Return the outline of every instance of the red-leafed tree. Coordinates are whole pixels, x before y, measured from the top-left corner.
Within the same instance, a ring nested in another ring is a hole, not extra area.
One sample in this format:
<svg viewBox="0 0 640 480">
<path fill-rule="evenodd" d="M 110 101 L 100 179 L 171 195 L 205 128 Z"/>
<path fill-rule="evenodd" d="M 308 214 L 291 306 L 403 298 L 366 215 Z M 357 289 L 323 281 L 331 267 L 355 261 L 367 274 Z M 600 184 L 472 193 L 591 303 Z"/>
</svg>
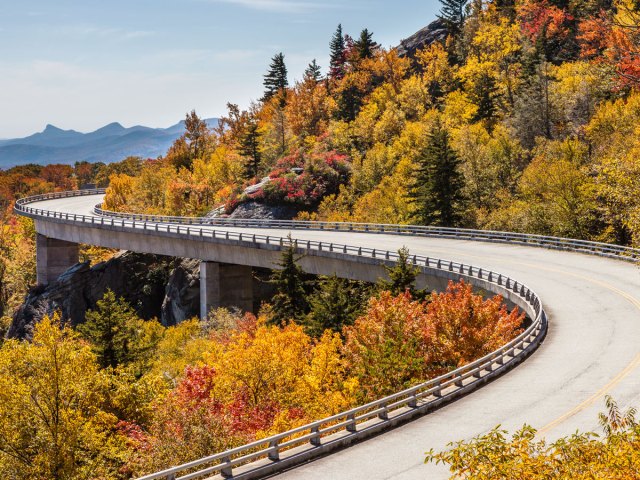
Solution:
<svg viewBox="0 0 640 480">
<path fill-rule="evenodd" d="M 628 2 L 621 1 L 617 2 L 617 13 L 601 11 L 599 15 L 583 21 L 580 25 L 578 38 L 581 46 L 581 53 L 583 57 L 591 60 L 594 64 L 607 66 L 613 69 L 619 80 L 618 87 L 623 88 L 640 85 L 640 12 Z"/>
<path fill-rule="evenodd" d="M 522 33 L 526 36 L 541 54 L 548 60 L 558 60 L 564 50 L 568 49 L 573 32 L 574 17 L 567 11 L 551 4 L 548 0 L 539 1 L 531 0 L 526 0 L 517 7 L 517 14 Z"/>
</svg>

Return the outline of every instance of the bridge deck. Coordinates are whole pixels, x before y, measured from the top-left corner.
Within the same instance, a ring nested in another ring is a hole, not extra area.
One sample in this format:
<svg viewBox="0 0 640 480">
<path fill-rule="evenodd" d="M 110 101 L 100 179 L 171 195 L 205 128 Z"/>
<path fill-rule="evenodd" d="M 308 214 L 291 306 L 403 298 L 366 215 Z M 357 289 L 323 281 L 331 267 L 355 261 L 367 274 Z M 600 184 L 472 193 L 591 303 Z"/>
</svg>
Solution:
<svg viewBox="0 0 640 480">
<path fill-rule="evenodd" d="M 543 300 L 550 322 L 548 337 L 537 352 L 516 369 L 463 399 L 399 428 L 281 475 L 284 479 L 418 479 L 447 477 L 444 467 L 422 464 L 425 451 L 431 448 L 442 449 L 451 441 L 470 438 L 485 432 L 498 424 L 513 431 L 526 422 L 539 429 L 551 439 L 580 430 L 598 430 L 597 413 L 603 410 L 603 395 L 610 392 L 622 405 L 640 404 L 640 270 L 632 264 L 587 255 L 528 247 L 461 240 L 328 231 L 289 231 L 281 229 L 217 229 L 280 236 L 291 233 L 294 238 L 316 240 L 392 250 L 407 246 L 412 253 L 464 262 L 503 273 L 523 282 L 537 292 Z M 87 215 L 100 200 L 99 195 L 43 201 L 28 206 Z"/>
</svg>

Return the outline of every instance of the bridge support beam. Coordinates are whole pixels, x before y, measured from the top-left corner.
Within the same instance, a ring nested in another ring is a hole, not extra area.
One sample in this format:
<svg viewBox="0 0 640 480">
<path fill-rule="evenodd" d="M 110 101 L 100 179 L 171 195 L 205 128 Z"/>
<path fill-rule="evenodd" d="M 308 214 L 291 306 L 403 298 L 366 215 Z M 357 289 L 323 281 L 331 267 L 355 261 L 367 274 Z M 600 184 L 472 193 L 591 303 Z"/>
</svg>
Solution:
<svg viewBox="0 0 640 480">
<path fill-rule="evenodd" d="M 36 236 L 36 263 L 37 283 L 46 285 L 56 280 L 60 275 L 79 262 L 79 245 L 76 243 L 50 238 L 38 233 Z"/>
<path fill-rule="evenodd" d="M 244 311 L 252 312 L 253 308 L 253 281 L 252 268 L 248 266 L 203 261 L 200 265 L 200 316 L 204 319 L 212 309 L 223 307 L 230 308 L 236 307 Z"/>
</svg>

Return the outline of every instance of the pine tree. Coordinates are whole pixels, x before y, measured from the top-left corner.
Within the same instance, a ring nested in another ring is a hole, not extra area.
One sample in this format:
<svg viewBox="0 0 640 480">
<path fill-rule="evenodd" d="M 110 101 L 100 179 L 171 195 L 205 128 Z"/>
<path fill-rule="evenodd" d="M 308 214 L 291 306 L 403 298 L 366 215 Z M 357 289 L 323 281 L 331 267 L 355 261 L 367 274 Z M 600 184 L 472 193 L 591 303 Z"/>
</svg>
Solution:
<svg viewBox="0 0 640 480">
<path fill-rule="evenodd" d="M 245 158 L 244 167 L 244 178 L 249 180 L 257 177 L 259 173 L 262 156 L 261 157 L 260 144 L 260 134 L 258 124 L 252 116 L 248 121 L 243 134 L 240 139 L 240 155 Z"/>
<path fill-rule="evenodd" d="M 407 291 L 415 298 L 422 298 L 426 295 L 424 291 L 418 291 L 415 287 L 415 282 L 420 269 L 412 265 L 409 259 L 410 255 L 407 247 L 402 247 L 398 252 L 399 258 L 396 264 L 392 267 L 385 266 L 390 281 L 380 280 L 377 286 L 382 290 L 391 292 L 395 296 L 405 293 Z"/>
<path fill-rule="evenodd" d="M 335 275 L 322 278 L 318 289 L 309 297 L 310 312 L 305 321 L 306 330 L 311 336 L 320 337 L 326 329 L 341 333 L 343 326 L 352 325 L 361 312 L 368 298 L 369 289 L 363 286 L 362 282 L 355 282 L 339 278 Z"/>
<path fill-rule="evenodd" d="M 472 99 L 478 107 L 478 110 L 473 120 L 474 121 L 487 120 L 489 123 L 489 130 L 491 130 L 491 123 L 496 115 L 497 111 L 497 101 L 498 91 L 495 80 L 491 75 L 484 73 L 480 77 L 476 83 L 474 90 L 471 94 Z"/>
<path fill-rule="evenodd" d="M 444 21 L 450 34 L 454 36 L 458 35 L 461 31 L 467 14 L 467 4 L 469 0 L 439 0 L 442 5 L 439 16 L 438 17 Z"/>
<path fill-rule="evenodd" d="M 463 199 L 462 195 L 463 179 L 458 169 L 460 161 L 455 152 L 451 147 L 448 130 L 438 121 L 430 132 L 427 144 L 415 160 L 418 165 L 415 182 L 410 194 L 412 203 L 416 206 L 414 217 L 420 225 L 432 225 L 450 227 L 456 225 L 460 218 Z"/>
<path fill-rule="evenodd" d="M 269 323 L 273 325 L 283 325 L 290 321 L 298 320 L 308 313 L 309 309 L 309 305 L 307 299 L 307 284 L 306 275 L 298 264 L 296 259 L 294 242 L 289 234 L 289 246 L 283 251 L 281 260 L 278 264 L 280 270 L 275 270 L 271 277 L 270 282 L 275 285 L 277 292 L 272 301 L 272 313 Z"/>
<path fill-rule="evenodd" d="M 285 62 L 285 58 L 283 53 L 278 53 L 273 57 L 267 74 L 265 74 L 263 84 L 265 88 L 265 92 L 262 100 L 266 102 L 276 95 L 278 94 L 282 94 L 284 99 L 284 94 L 288 86 L 287 69 Z"/>
<path fill-rule="evenodd" d="M 316 59 L 312 59 L 314 60 L 309 64 L 304 73 L 304 78 L 314 80 L 317 84 L 322 78 L 321 67 L 317 64 Z"/>
<path fill-rule="evenodd" d="M 102 299 L 97 302 L 97 308 L 86 313 L 86 322 L 78 326 L 78 330 L 82 336 L 90 342 L 101 366 L 105 368 L 110 367 L 114 368 L 118 365 L 128 363 L 134 360 L 133 344 L 135 336 L 135 328 L 138 318 L 133 310 L 123 298 L 117 298 L 113 291 L 107 290 Z"/>
<path fill-rule="evenodd" d="M 334 34 L 330 43 L 330 59 L 329 78 L 336 80 L 341 79 L 345 76 L 346 56 L 346 48 L 345 37 L 344 37 L 341 24 L 339 24 L 335 33 Z"/>
<path fill-rule="evenodd" d="M 359 38 L 354 44 L 354 48 L 358 59 L 363 60 L 361 59 L 373 58 L 374 52 L 380 47 L 373 39 L 373 32 L 370 32 L 366 29 L 362 30 Z"/>
</svg>

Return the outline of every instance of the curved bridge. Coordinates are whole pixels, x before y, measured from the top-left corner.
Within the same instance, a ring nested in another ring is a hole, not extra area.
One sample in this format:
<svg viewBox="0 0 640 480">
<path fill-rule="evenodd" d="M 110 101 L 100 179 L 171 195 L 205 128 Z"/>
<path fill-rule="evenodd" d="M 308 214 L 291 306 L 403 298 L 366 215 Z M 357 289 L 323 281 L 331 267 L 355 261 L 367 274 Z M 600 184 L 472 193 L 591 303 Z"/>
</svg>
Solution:
<svg viewBox="0 0 640 480">
<path fill-rule="evenodd" d="M 78 242 L 142 252 L 198 258 L 212 277 L 202 282 L 204 296 L 216 297 L 207 306 L 226 301 L 216 289 L 224 265 L 273 267 L 290 234 L 298 251 L 305 254 L 301 264 L 306 271 L 374 281 L 383 272 L 382 265 L 393 263 L 398 247 L 407 246 L 421 274 L 418 282 L 440 288 L 449 279 L 464 279 L 477 287 L 500 294 L 525 310 L 533 322 L 521 336 L 485 358 L 427 383 L 289 432 L 144 478 L 175 479 L 224 477 L 255 478 L 277 473 L 320 456 L 324 457 L 279 475 L 285 478 L 403 479 L 447 477 L 442 467 L 422 464 L 424 450 L 444 448 L 449 441 L 470 438 L 500 424 L 511 430 L 529 422 L 551 438 L 597 427 L 597 416 L 604 394 L 612 393 L 622 404 L 640 403 L 640 274 L 633 262 L 640 257 L 640 251 L 611 245 L 527 235 L 423 227 L 295 222 L 229 221 L 110 214 L 94 207 L 102 200 L 102 190 L 45 195 L 17 201 L 16 213 L 34 218 L 38 235 L 39 277 L 46 280 L 71 260 Z M 328 456 L 323 455 L 402 423 L 406 425 Z M 509 375 L 500 376 L 535 351 L 547 332 L 547 313 L 552 325 L 538 352 Z M 464 395 L 482 385 L 486 386 L 469 396 Z M 438 409 L 456 397 L 459 401 Z"/>
</svg>

